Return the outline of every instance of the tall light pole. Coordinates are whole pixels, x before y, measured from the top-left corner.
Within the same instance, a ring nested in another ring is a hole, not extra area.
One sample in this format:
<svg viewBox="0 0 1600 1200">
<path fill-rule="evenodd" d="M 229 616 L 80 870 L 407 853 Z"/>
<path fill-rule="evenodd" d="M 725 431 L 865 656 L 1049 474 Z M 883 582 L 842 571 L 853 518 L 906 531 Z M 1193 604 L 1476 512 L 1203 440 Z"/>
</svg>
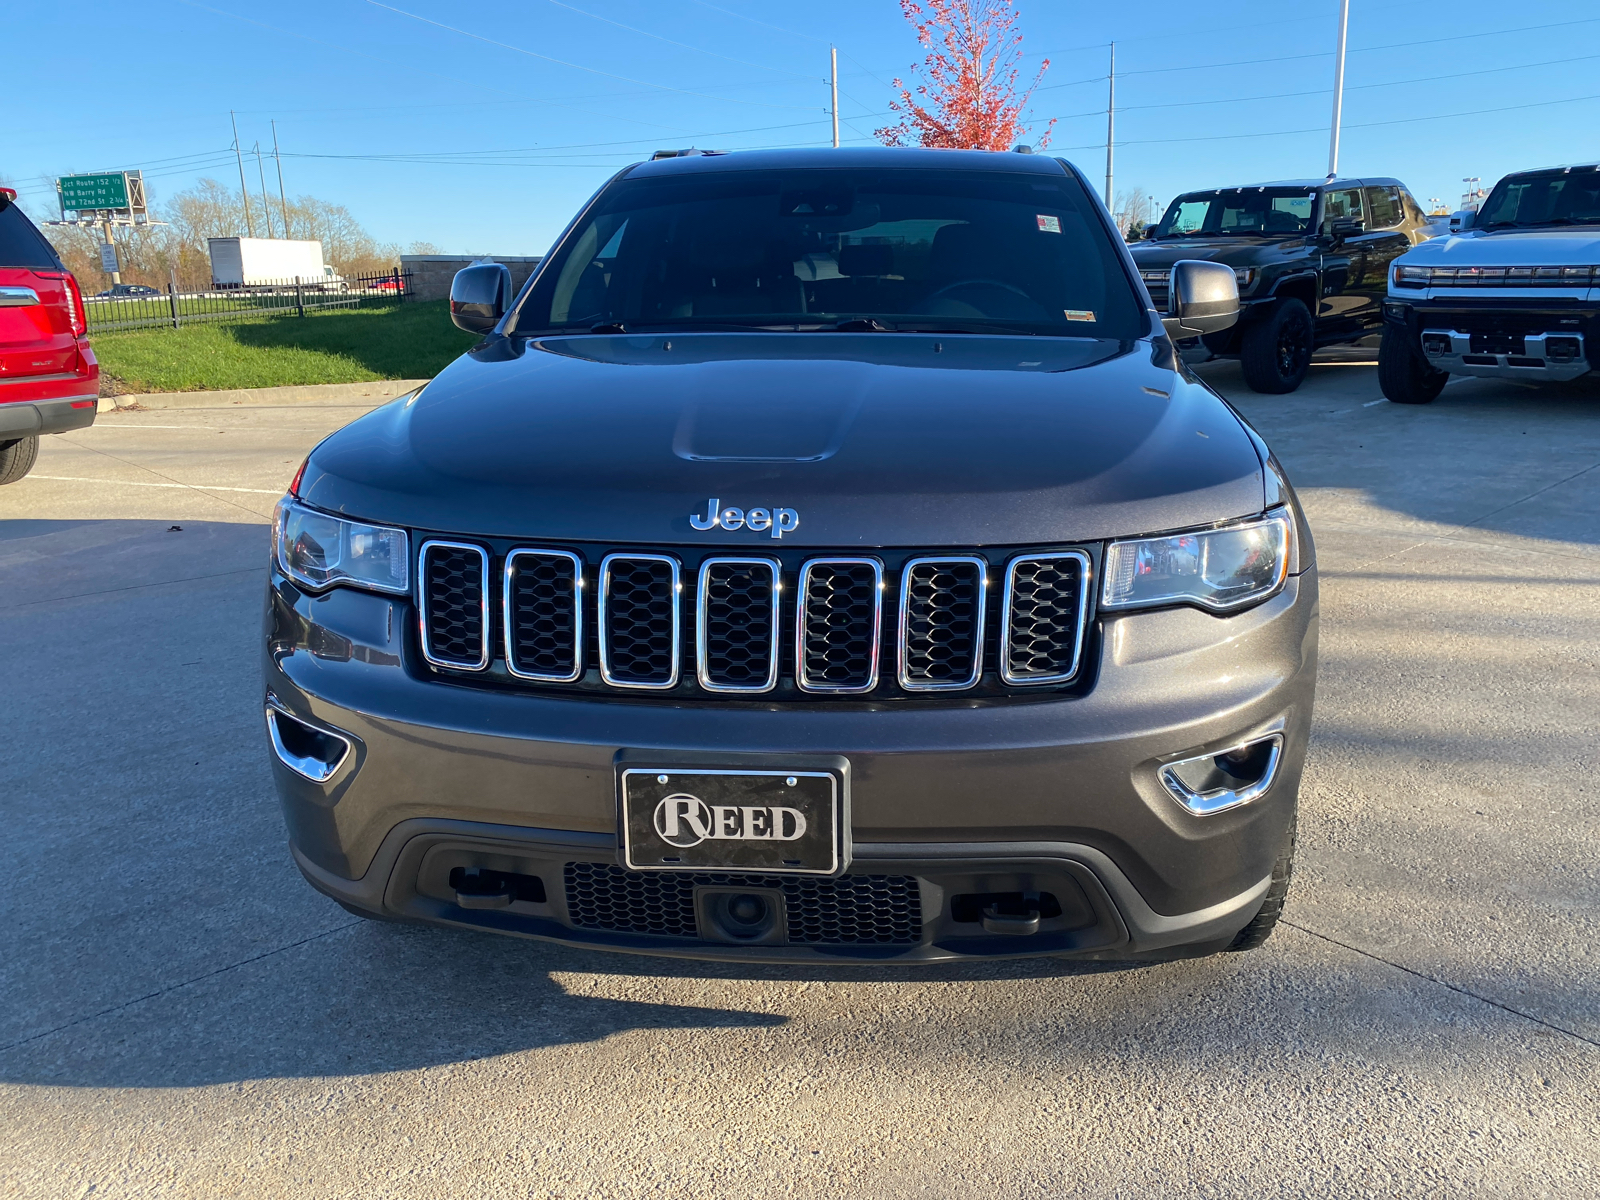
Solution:
<svg viewBox="0 0 1600 1200">
<path fill-rule="evenodd" d="M 1115 94 L 1115 45 L 1113 41 L 1110 45 L 1110 63 L 1108 79 L 1108 121 L 1106 145 L 1106 169 L 1104 198 L 1108 211 L 1114 211 L 1113 184 L 1114 126 Z"/>
<path fill-rule="evenodd" d="M 1341 0 L 1337 42 L 1328 173 L 1327 178 L 1331 181 L 1337 176 L 1339 147 L 1342 113 L 1342 98 L 1344 78 L 1349 0 Z"/>
<path fill-rule="evenodd" d="M 830 74 L 831 97 L 832 137 L 833 148 L 839 148 L 840 142 L 838 106 L 837 67 L 837 47 L 830 46 L 831 69 Z"/>
</svg>

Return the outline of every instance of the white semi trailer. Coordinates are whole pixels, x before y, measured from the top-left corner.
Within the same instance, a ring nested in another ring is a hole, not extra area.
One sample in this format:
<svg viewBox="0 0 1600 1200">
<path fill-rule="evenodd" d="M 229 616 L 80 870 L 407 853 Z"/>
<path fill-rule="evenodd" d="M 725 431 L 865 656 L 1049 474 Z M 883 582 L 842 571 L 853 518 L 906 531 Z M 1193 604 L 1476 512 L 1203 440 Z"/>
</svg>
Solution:
<svg viewBox="0 0 1600 1200">
<path fill-rule="evenodd" d="M 214 287 L 224 288 L 295 283 L 297 279 L 304 285 L 333 290 L 344 290 L 346 282 L 324 263 L 320 241 L 230 237 L 207 239 Z"/>
</svg>

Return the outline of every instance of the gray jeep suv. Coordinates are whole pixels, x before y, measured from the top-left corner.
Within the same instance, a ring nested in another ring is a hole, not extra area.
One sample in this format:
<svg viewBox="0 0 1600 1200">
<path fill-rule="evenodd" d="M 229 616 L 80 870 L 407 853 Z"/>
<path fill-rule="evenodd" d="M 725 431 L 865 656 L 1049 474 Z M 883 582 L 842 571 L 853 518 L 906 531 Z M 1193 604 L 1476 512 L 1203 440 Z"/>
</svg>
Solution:
<svg viewBox="0 0 1600 1200">
<path fill-rule="evenodd" d="M 1107 214 L 1074 166 L 1046 156 L 888 149 L 671 155 L 621 171 L 585 206 L 517 298 L 501 265 L 474 265 L 456 277 L 452 314 L 484 339 L 426 386 L 350 424 L 313 450 L 278 509 L 265 617 L 265 719 L 294 858 L 311 884 L 357 913 L 662 955 L 778 961 L 926 961 L 1036 955 L 1116 958 L 1250 948 L 1268 935 L 1287 889 L 1315 675 L 1317 598 L 1312 542 L 1292 489 L 1260 438 L 1177 359 L 1172 339 L 1222 330 L 1238 315 L 1233 268 L 1191 261 L 1173 267 L 1171 313 L 1158 316 Z"/>
</svg>

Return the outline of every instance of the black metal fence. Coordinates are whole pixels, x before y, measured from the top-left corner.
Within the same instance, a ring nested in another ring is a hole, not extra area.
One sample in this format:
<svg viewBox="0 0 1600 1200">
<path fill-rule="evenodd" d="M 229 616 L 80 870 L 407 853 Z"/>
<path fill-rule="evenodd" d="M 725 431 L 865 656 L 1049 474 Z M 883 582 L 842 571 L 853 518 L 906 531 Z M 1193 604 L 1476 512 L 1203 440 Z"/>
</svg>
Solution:
<svg viewBox="0 0 1600 1200">
<path fill-rule="evenodd" d="M 412 273 L 398 268 L 385 273 L 282 280 L 214 288 L 201 292 L 179 292 L 171 281 L 166 291 L 128 289 L 129 294 L 102 294 L 84 299 L 90 334 L 142 328 L 166 327 L 175 329 L 189 323 L 243 320 L 282 313 L 303 316 L 312 311 L 382 305 L 412 296 Z"/>
</svg>

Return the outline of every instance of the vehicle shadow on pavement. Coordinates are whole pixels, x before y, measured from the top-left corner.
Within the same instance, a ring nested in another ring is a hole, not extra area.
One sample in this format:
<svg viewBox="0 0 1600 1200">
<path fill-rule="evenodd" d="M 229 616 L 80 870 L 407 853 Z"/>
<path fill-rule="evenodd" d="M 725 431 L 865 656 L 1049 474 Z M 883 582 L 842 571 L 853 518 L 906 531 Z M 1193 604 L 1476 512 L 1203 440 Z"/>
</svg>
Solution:
<svg viewBox="0 0 1600 1200">
<path fill-rule="evenodd" d="M 1254 394 L 1244 385 L 1236 362 L 1204 363 L 1197 373 L 1231 402 L 1264 437 L 1309 505 L 1314 534 L 1324 507 L 1315 489 L 1358 490 L 1377 508 L 1408 517 L 1534 538 L 1581 543 L 1600 543 L 1600 491 L 1590 470 L 1600 464 L 1600 372 L 1565 383 L 1537 384 L 1474 378 L 1455 378 L 1432 405 L 1412 406 L 1385 402 L 1375 368 L 1352 362 L 1329 362 L 1296 393 L 1282 396 Z"/>
</svg>

